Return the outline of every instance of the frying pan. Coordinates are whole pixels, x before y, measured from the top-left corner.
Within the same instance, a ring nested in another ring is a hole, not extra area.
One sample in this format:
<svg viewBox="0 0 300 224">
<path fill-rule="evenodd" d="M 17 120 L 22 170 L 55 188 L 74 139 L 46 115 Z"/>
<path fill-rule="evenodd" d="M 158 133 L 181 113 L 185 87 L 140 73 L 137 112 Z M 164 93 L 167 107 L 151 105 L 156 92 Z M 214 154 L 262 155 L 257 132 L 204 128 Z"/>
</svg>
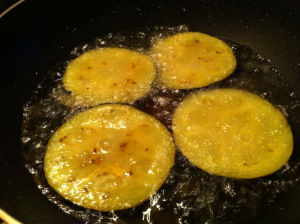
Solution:
<svg viewBox="0 0 300 224">
<path fill-rule="evenodd" d="M 53 204 L 41 193 L 25 166 L 21 153 L 21 144 L 20 140 L 23 105 L 28 101 L 36 86 L 47 72 L 68 55 L 74 47 L 92 40 L 97 37 L 115 32 L 140 30 L 145 27 L 162 26 L 176 26 L 184 24 L 198 31 L 220 37 L 227 38 L 241 44 L 246 45 L 270 60 L 292 86 L 294 95 L 300 95 L 300 1 L 269 1 L 265 0 L 257 1 L 186 1 L 182 0 L 164 1 L 128 1 L 124 0 L 74 1 L 60 1 L 56 0 L 48 1 L 26 0 L 5 14 L 0 20 L 0 87 L 1 95 L 0 162 L 0 208 L 17 219 L 24 223 L 79 223 L 78 220 L 66 214 Z M 279 198 L 249 223 L 300 223 L 300 186 L 298 185 L 287 194 Z M 3 3 L 2 7 L 8 7 Z"/>
</svg>

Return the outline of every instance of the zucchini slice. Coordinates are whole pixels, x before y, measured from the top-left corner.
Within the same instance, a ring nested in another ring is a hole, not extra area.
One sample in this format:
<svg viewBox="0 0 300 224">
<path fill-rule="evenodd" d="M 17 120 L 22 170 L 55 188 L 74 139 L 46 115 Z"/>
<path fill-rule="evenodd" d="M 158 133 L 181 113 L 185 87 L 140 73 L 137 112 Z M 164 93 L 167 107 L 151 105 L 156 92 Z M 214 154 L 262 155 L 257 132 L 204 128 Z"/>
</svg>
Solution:
<svg viewBox="0 0 300 224">
<path fill-rule="evenodd" d="M 85 208 L 106 211 L 118 210 L 133 207 L 141 203 L 157 192 L 167 177 L 174 163 L 175 147 L 171 133 L 156 119 L 130 106 L 114 104 L 106 104 L 81 112 L 62 125 L 51 138 L 48 144 L 44 159 L 45 176 L 50 186 L 59 194 L 66 199 Z"/>
<path fill-rule="evenodd" d="M 146 94 L 150 89 L 156 75 L 156 70 L 151 60 L 144 54 L 121 48 L 102 48 L 88 51 L 69 63 L 63 77 L 63 82 L 65 89 L 71 92 L 71 98 L 75 99 L 75 104 L 86 106 L 91 106 L 106 103 L 132 103 Z"/>
<path fill-rule="evenodd" d="M 174 113 L 172 126 L 175 142 L 181 151 L 193 164 L 209 173 L 222 176 L 247 179 L 268 175 L 279 169 L 287 162 L 293 151 L 293 138 L 291 130 L 283 114 L 271 104 L 262 98 L 246 91 L 234 89 L 216 89 L 218 90 L 200 91 L 188 96 L 177 108 Z"/>
<path fill-rule="evenodd" d="M 164 87 L 172 89 L 189 89 L 203 87 L 218 81 L 222 80 L 232 74 L 236 67 L 236 59 L 230 47 L 219 39 L 208 35 L 196 32 L 187 32 L 185 33 L 180 33 L 166 38 L 159 41 L 152 47 L 151 52 L 153 58 L 157 65 L 158 72 L 157 83 Z"/>
</svg>

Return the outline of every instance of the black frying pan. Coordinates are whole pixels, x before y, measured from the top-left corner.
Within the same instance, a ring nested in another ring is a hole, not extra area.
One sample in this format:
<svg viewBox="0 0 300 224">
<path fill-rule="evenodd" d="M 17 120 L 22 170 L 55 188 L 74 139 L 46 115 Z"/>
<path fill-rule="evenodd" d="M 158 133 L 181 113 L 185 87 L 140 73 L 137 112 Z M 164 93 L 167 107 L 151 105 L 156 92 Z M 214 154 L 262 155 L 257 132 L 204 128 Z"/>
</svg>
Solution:
<svg viewBox="0 0 300 224">
<path fill-rule="evenodd" d="M 132 31 L 139 30 L 145 27 L 161 26 L 176 26 L 185 24 L 195 30 L 213 35 L 230 39 L 238 43 L 246 45 L 271 60 L 273 65 L 278 68 L 293 88 L 296 95 L 300 93 L 300 29 L 300 9 L 298 1 L 279 1 L 273 2 L 267 1 L 192 1 L 188 2 L 183 0 L 168 1 L 43 1 L 27 0 L 16 7 L 0 19 L 0 59 L 1 123 L 0 134 L 1 138 L 0 161 L 0 207 L 19 220 L 25 223 L 75 223 L 79 221 L 63 212 L 55 205 L 49 202 L 37 187 L 23 162 L 20 139 L 23 106 L 29 99 L 35 87 L 42 79 L 45 74 L 68 56 L 71 50 L 78 45 L 91 41 L 95 38 L 111 32 Z M 298 185 L 289 192 L 277 199 L 255 218 L 248 221 L 252 223 L 300 223 L 300 186 Z"/>
</svg>

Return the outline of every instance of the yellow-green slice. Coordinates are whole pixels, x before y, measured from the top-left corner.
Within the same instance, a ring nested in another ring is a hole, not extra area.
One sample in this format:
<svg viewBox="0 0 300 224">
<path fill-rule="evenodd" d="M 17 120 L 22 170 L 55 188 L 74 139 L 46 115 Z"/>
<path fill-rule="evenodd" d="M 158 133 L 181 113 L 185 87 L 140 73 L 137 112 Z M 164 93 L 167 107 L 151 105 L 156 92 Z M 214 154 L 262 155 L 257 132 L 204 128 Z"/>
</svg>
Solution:
<svg viewBox="0 0 300 224">
<path fill-rule="evenodd" d="M 65 123 L 56 131 L 49 141 L 44 160 L 45 177 L 50 186 L 59 194 L 66 199 L 85 208 L 106 211 L 125 209 L 138 205 L 157 192 L 167 177 L 174 162 L 175 148 L 171 134 L 164 125 L 154 118 L 130 106 L 114 104 L 106 104 L 81 112 Z"/>
<path fill-rule="evenodd" d="M 164 87 L 172 89 L 187 89 L 203 87 L 218 81 L 222 80 L 232 74 L 236 67 L 236 59 L 230 47 L 219 39 L 208 35 L 197 32 L 187 32 L 181 33 L 166 38 L 156 42 L 152 48 L 151 51 L 152 56 L 157 65 L 158 72 L 157 81 L 158 84 Z"/>
<path fill-rule="evenodd" d="M 181 151 L 193 164 L 209 173 L 222 176 L 237 178 L 254 178 L 264 176 L 272 173 L 279 169 L 287 162 L 293 151 L 293 138 L 291 130 L 284 115 L 277 109 L 268 102 L 262 98 L 246 91 L 234 89 L 217 89 L 219 90 L 199 91 L 190 95 L 181 103 L 175 111 L 173 119 L 173 133 L 175 141 Z"/>
<path fill-rule="evenodd" d="M 74 104 L 86 106 L 90 106 L 105 103 L 132 103 L 146 94 L 150 89 L 156 75 L 156 71 L 155 67 L 149 58 L 144 54 L 121 48 L 102 48 L 88 51 L 69 63 L 63 77 L 63 83 L 66 90 L 71 91 L 71 101 L 75 101 Z"/>
</svg>

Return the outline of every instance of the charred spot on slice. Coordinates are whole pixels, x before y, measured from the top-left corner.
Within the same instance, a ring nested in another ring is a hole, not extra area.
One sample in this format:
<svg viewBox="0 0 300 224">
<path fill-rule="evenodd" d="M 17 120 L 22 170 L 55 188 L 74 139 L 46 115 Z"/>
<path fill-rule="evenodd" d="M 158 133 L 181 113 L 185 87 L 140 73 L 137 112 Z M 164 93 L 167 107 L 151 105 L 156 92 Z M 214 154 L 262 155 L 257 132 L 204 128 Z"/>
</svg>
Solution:
<svg viewBox="0 0 300 224">
<path fill-rule="evenodd" d="M 99 156 L 97 157 L 91 160 L 94 162 L 92 163 L 99 164 L 101 163 L 103 159 Z"/>
<path fill-rule="evenodd" d="M 125 148 L 127 145 L 127 143 L 125 142 L 120 145 L 120 150 L 123 152 L 125 152 Z"/>
<path fill-rule="evenodd" d="M 105 195 L 104 193 L 103 199 L 107 199 L 110 195 L 110 193 L 106 193 Z"/>
<path fill-rule="evenodd" d="M 119 146 L 124 147 L 127 145 L 126 141 L 125 143 L 123 143 Z"/>
<path fill-rule="evenodd" d="M 75 178 L 73 177 L 69 177 L 68 180 L 70 182 L 74 182 L 75 180 Z"/>
<path fill-rule="evenodd" d="M 132 79 L 126 79 L 126 83 L 130 83 L 135 84 L 137 83 Z"/>
<path fill-rule="evenodd" d="M 96 160 L 92 159 L 88 162 L 90 163 L 94 163 L 95 161 Z"/>
<path fill-rule="evenodd" d="M 94 155 L 97 151 L 97 148 L 95 146 L 93 149 L 93 153 Z"/>
</svg>

